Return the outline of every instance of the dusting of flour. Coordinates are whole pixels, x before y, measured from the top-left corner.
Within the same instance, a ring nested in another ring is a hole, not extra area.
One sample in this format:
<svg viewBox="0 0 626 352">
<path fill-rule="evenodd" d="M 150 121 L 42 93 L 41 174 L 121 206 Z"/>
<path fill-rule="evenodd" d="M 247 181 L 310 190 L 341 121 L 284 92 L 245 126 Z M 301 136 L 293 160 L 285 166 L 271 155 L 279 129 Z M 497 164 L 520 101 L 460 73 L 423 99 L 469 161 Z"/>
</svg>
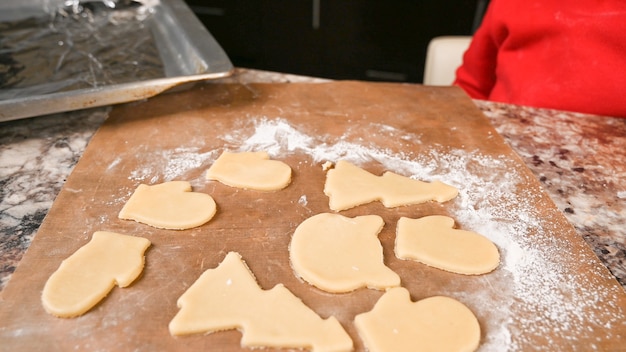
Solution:
<svg viewBox="0 0 626 352">
<path fill-rule="evenodd" d="M 545 341 L 542 345 L 532 346 L 536 350 L 552 351 L 550 336 L 558 337 L 558 341 L 571 341 L 572 351 L 584 346 L 585 350 L 597 349 L 594 338 L 599 330 L 626 323 L 624 307 L 617 307 L 616 298 L 620 292 L 595 290 L 598 279 L 611 275 L 605 270 L 590 275 L 577 272 L 571 262 L 571 256 L 581 257 L 576 248 L 555 234 L 559 231 L 550 220 L 537 213 L 537 201 L 546 196 L 540 189 L 528 190 L 524 195 L 519 192 L 520 186 L 527 184 L 526 174 L 515 171 L 516 163 L 503 156 L 484 155 L 480 152 L 438 147 L 424 148 L 419 135 L 407 132 L 382 124 L 370 125 L 368 131 L 373 131 L 391 143 L 412 143 L 427 151 L 419 155 L 409 152 L 394 152 L 357 137 L 362 131 L 347 131 L 341 136 L 308 135 L 292 125 L 285 119 L 247 116 L 237 121 L 230 134 L 219 137 L 227 150 L 236 151 L 265 151 L 275 158 L 297 153 L 306 155 L 315 163 L 323 166 L 341 159 L 360 165 L 372 162 L 379 163 L 387 170 L 424 181 L 440 180 L 459 188 L 459 196 L 445 207 L 461 228 L 477 232 L 487 237 L 498 246 L 502 255 L 502 264 L 495 272 L 475 278 L 478 290 L 469 293 L 459 287 L 442 287 L 442 293 L 455 297 L 472 308 L 482 322 L 483 336 L 480 351 L 514 351 L 528 345 L 528 341 Z M 191 170 L 207 166 L 221 154 L 222 150 L 203 151 L 197 147 L 181 147 L 140 157 L 149 162 L 131 173 L 130 178 L 147 184 L 177 179 Z M 298 201 L 299 206 L 306 207 L 308 202 L 305 194 Z M 619 338 L 607 331 L 606 340 Z M 114 170 L 120 161 L 116 159 L 109 168 Z M 598 259 L 588 256 L 589 264 Z"/>
<path fill-rule="evenodd" d="M 162 150 L 159 155 L 150 154 L 149 157 L 142 157 L 141 159 L 153 161 L 148 163 L 142 167 L 132 171 L 128 179 L 149 183 L 165 182 L 175 180 L 188 171 L 201 167 L 209 160 L 215 159 L 220 154 L 216 149 L 205 153 L 200 153 L 198 147 L 181 147 L 170 150 Z M 154 162 L 158 160 L 161 162 Z"/>
<path fill-rule="evenodd" d="M 515 164 L 506 158 L 484 155 L 477 151 L 431 149 L 423 154 L 398 153 L 360 141 L 356 143 L 348 138 L 307 135 L 290 124 L 286 119 L 246 118 L 241 129 L 223 137 L 225 146 L 240 151 L 266 151 L 273 157 L 294 153 L 303 153 L 320 165 L 328 161 L 347 160 L 358 165 L 373 161 L 381 164 L 388 170 L 424 181 L 440 180 L 461 189 L 459 195 L 450 207 L 451 215 L 463 228 L 483 234 L 501 248 L 502 264 L 497 272 L 476 278 L 484 285 L 484 292 L 449 292 L 470 306 L 474 307 L 485 322 L 485 337 L 480 349 L 484 351 L 498 351 L 517 350 L 529 336 L 545 338 L 545 346 L 534 346 L 538 350 L 551 350 L 549 336 L 558 336 L 560 340 L 571 341 L 573 347 L 580 340 L 585 341 L 585 349 L 595 349 L 594 341 L 585 338 L 591 334 L 587 327 L 591 325 L 601 328 L 624 323 L 624 312 L 614 303 L 617 292 L 600 292 L 594 289 L 594 279 L 575 272 L 566 258 L 576 249 L 553 234 L 556 230 L 536 212 L 536 198 L 545 196 L 540 189 L 520 195 L 516 189 L 525 182 L 523 175 L 515 171 Z M 380 125 L 375 129 L 385 137 L 421 144 L 419 136 L 401 131 L 390 126 Z M 608 276 L 608 272 L 598 272 L 597 277 Z M 298 201 L 306 205 L 306 196 Z M 608 333 L 606 339 L 616 338 Z"/>
</svg>

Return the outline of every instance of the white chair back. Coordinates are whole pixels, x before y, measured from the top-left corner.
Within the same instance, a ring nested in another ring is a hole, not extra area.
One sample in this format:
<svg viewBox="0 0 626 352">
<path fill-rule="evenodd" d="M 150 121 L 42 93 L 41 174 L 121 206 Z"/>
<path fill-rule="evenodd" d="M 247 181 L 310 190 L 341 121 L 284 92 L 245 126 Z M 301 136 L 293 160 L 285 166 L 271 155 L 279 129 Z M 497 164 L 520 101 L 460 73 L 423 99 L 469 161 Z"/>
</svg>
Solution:
<svg viewBox="0 0 626 352">
<path fill-rule="evenodd" d="M 457 69 L 462 63 L 462 56 L 469 46 L 472 36 L 443 36 L 433 38 L 429 43 L 427 50 L 424 73 L 423 85 L 448 86 L 452 84 L 455 78 L 455 73 Z"/>
</svg>

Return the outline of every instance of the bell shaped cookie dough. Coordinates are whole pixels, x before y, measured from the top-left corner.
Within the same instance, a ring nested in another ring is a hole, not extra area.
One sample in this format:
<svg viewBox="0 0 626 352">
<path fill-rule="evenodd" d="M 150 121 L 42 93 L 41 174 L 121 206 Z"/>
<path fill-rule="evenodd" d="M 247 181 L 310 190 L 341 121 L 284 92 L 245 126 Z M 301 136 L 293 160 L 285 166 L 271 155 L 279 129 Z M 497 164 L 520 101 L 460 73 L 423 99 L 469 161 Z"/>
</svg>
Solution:
<svg viewBox="0 0 626 352">
<path fill-rule="evenodd" d="M 45 284 L 42 295 L 42 303 L 46 311 L 55 316 L 67 318 L 82 315 L 103 299 L 116 286 L 125 287 L 131 284 L 142 272 L 144 265 L 144 252 L 150 245 L 150 241 L 144 238 L 102 231 L 94 232 L 90 241 L 62 262 L 60 266 L 50 277 Z"/>
<path fill-rule="evenodd" d="M 280 283 L 270 290 L 264 290 L 259 287 L 253 275 L 238 253 L 230 251 L 218 267 L 204 272 L 176 302 L 180 310 L 169 324 L 169 330 L 172 335 L 180 335 L 200 333 L 209 333 L 226 330 L 237 329 L 242 332 L 242 346 L 252 348 L 268 347 L 309 349 L 313 351 L 353 351 L 353 342 L 336 318 L 322 319 Z"/>
<path fill-rule="evenodd" d="M 398 221 L 396 232 L 395 253 L 398 258 L 414 260 L 433 267 L 460 274 L 471 275 L 487 274 L 497 268 L 500 262 L 500 254 L 495 244 L 485 237 L 477 233 L 454 228 L 454 219 L 445 216 L 435 215 L 416 219 L 402 218 Z"/>
<path fill-rule="evenodd" d="M 275 191 L 285 188 L 291 182 L 291 168 L 283 162 L 269 159 L 269 155 L 265 152 L 249 152 L 233 153 L 224 151 L 220 156 L 207 171 L 206 176 L 207 180 L 216 180 L 229 186 L 233 187 L 264 191 Z"/>
<path fill-rule="evenodd" d="M 133 220 L 158 228 L 177 230 L 189 229 L 203 225 L 212 219 L 217 209 L 216 203 L 210 195 L 191 191 L 191 183 L 184 181 L 172 181 L 150 186 L 141 183 L 123 207 L 118 216 L 120 219 Z"/>
<path fill-rule="evenodd" d="M 384 265 L 383 248 L 377 236 L 384 225 L 383 219 L 376 215 L 359 216 L 354 218 L 349 218 L 338 214 L 322 213 L 309 218 L 302 222 L 295 230 L 289 248 L 291 264 L 297 275 L 307 282 L 325 291 L 335 293 L 349 292 L 362 287 L 366 287 L 381 290 L 400 285 L 400 276 Z"/>
<path fill-rule="evenodd" d="M 439 181 L 429 183 L 416 180 L 387 171 L 381 176 L 374 175 L 346 161 L 340 160 L 333 169 L 328 170 L 324 189 L 324 193 L 329 197 L 329 205 L 332 210 L 339 211 L 375 201 L 381 201 L 384 206 L 388 208 L 421 203 L 430 201 L 445 202 L 455 198 L 459 192 L 456 188 Z"/>
<path fill-rule="evenodd" d="M 441 296 L 436 296 L 412 302 L 408 290 L 401 287 L 389 289 L 378 301 L 370 312 L 363 313 L 356 316 L 354 322 L 358 332 L 368 351 L 373 352 L 391 351 L 398 352 L 413 352 L 417 351 L 434 352 L 466 352 L 474 351 L 478 348 L 480 341 L 480 326 L 473 312 L 463 304 L 452 298 Z"/>
</svg>

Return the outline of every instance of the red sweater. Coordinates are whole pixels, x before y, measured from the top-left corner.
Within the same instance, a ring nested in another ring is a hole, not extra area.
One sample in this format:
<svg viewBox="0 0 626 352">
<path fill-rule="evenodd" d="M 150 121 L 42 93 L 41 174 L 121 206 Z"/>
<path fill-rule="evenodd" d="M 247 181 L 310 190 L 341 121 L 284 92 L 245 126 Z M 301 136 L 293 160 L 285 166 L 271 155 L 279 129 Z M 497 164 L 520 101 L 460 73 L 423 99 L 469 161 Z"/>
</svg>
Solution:
<svg viewBox="0 0 626 352">
<path fill-rule="evenodd" d="M 480 27 L 476 32 L 457 73 L 455 84 L 461 87 L 473 98 L 523 105 L 572 111 L 611 116 L 626 117 L 626 0 L 492 0 Z"/>
</svg>

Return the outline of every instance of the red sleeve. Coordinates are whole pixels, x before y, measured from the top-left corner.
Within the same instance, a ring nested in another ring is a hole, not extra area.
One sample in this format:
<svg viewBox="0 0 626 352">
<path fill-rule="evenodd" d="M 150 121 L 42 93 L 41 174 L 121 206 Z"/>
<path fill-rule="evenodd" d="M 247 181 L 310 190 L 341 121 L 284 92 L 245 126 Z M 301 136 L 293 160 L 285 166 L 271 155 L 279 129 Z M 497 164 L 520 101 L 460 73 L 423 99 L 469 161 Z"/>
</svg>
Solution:
<svg viewBox="0 0 626 352">
<path fill-rule="evenodd" d="M 626 116 L 626 100 L 623 95 L 626 78 L 626 0 L 581 0 L 566 2 L 559 0 L 491 0 L 483 21 L 464 56 L 462 65 L 457 69 L 455 84 L 461 87 L 472 98 L 529 106 L 581 112 L 610 116 Z"/>
<path fill-rule="evenodd" d="M 495 72 L 498 49 L 499 48 L 492 34 L 495 25 L 493 15 L 494 1 L 491 1 L 480 26 L 473 36 L 472 40 L 468 49 L 463 56 L 463 63 L 457 70 L 454 85 L 460 86 L 471 98 L 487 100 L 496 80 L 496 76 Z"/>
</svg>

